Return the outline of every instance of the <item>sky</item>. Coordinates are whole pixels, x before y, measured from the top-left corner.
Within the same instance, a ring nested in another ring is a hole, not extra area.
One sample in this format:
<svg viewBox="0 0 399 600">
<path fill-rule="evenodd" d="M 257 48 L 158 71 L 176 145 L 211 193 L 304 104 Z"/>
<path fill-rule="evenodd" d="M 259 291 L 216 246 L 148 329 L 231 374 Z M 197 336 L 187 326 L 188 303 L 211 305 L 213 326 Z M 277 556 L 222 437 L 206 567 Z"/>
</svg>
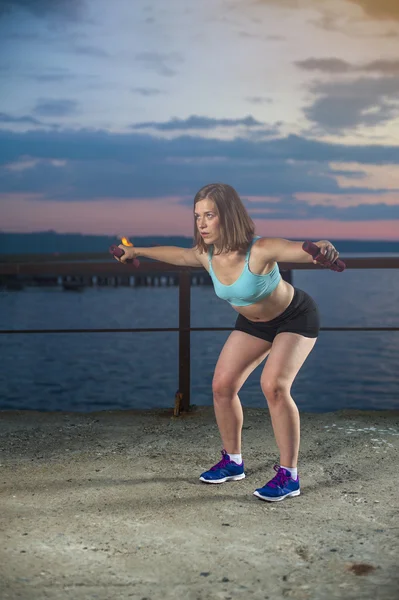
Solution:
<svg viewBox="0 0 399 600">
<path fill-rule="evenodd" d="M 0 0 L 0 230 L 10 232 L 52 231 L 115 235 L 193 235 L 193 198 L 200 187 L 215 181 L 235 186 L 254 221 L 258 235 L 300 239 L 399 239 L 399 4 L 398 0 L 103 0 Z"/>
</svg>

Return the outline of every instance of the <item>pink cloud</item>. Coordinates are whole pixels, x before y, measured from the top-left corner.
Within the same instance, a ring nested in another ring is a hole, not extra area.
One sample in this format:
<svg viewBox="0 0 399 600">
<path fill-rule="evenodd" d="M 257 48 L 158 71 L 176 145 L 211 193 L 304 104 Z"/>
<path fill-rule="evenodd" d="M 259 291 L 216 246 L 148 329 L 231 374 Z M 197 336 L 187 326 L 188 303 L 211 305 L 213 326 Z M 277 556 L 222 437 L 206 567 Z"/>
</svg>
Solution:
<svg viewBox="0 0 399 600">
<path fill-rule="evenodd" d="M 37 195 L 0 195 L 0 202 L 4 216 L 2 220 L 2 231 L 26 232 L 33 231 L 54 230 L 60 233 L 71 233 L 78 232 L 90 234 L 103 234 L 107 235 L 127 233 L 133 235 L 166 235 L 170 234 L 185 235 L 191 235 L 193 225 L 192 208 L 179 205 L 176 198 L 148 199 L 136 200 L 110 198 L 109 200 L 72 202 L 51 202 L 43 200 Z"/>
<path fill-rule="evenodd" d="M 399 240 L 399 225 L 398 221 L 355 221 L 345 222 L 322 219 L 294 221 L 292 220 L 273 220 L 268 221 L 264 220 L 259 220 L 255 221 L 257 229 L 259 235 L 288 238 L 320 240 L 321 239 L 356 239 Z"/>
<path fill-rule="evenodd" d="M 377 194 L 357 193 L 353 194 L 315 193 L 308 193 L 296 193 L 295 196 L 298 200 L 303 201 L 312 206 L 316 205 L 333 206 L 338 208 L 342 208 L 367 204 L 368 205 L 384 204 L 392 206 L 396 206 L 399 204 L 397 192 L 386 192 Z"/>
<path fill-rule="evenodd" d="M 110 198 L 109 200 L 76 202 L 51 202 L 42 200 L 39 195 L 3 195 L 0 198 L 2 217 L 2 230 L 12 232 L 26 232 L 52 230 L 62 233 L 73 232 L 103 235 L 121 235 L 125 233 L 132 236 L 137 235 L 181 235 L 191 237 L 193 232 L 192 207 L 178 204 L 178 198 L 168 198 L 131 200 Z M 302 239 L 378 239 L 399 240 L 399 230 L 398 221 L 355 221 L 345 222 L 322 219 L 307 220 L 259 219 L 255 221 L 257 233 L 266 236 Z"/>
</svg>

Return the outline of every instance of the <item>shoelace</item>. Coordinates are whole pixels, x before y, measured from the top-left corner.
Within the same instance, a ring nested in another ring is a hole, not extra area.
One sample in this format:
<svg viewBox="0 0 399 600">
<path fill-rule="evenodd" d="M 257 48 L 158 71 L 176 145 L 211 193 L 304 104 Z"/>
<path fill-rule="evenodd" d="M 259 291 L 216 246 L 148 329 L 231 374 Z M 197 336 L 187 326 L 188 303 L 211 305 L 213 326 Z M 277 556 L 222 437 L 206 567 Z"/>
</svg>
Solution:
<svg viewBox="0 0 399 600">
<path fill-rule="evenodd" d="M 289 479 L 289 476 L 287 476 L 286 471 L 277 465 L 274 465 L 274 469 L 277 473 L 267 485 L 269 486 L 267 487 L 275 488 L 279 487 L 283 488 L 286 484 Z"/>
<path fill-rule="evenodd" d="M 213 471 L 226 467 L 230 462 L 230 460 L 226 451 L 224 450 L 222 450 L 222 460 L 211 468 L 210 470 Z"/>
</svg>

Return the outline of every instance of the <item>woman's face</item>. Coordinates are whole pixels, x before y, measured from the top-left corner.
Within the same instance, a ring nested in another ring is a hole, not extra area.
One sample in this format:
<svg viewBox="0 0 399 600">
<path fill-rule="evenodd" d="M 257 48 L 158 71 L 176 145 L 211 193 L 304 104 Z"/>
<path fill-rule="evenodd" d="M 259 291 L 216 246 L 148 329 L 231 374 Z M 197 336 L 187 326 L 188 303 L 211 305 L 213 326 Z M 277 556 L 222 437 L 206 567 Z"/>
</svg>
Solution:
<svg viewBox="0 0 399 600">
<path fill-rule="evenodd" d="M 218 239 L 220 235 L 220 224 L 215 205 L 213 201 L 209 199 L 204 199 L 197 202 L 195 206 L 194 215 L 197 227 L 203 239 L 206 244 L 214 244 Z"/>
</svg>

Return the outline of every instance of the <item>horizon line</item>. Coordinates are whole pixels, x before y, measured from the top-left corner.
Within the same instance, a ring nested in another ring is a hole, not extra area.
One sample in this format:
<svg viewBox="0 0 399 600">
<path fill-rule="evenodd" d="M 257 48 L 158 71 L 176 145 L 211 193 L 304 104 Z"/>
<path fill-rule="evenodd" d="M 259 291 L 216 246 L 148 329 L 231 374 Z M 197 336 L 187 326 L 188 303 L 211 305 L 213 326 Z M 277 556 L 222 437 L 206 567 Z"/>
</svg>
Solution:
<svg viewBox="0 0 399 600">
<path fill-rule="evenodd" d="M 58 232 L 55 230 L 51 229 L 49 230 L 20 232 L 14 231 L 6 231 L 0 230 L 0 235 L 30 235 L 53 234 L 59 236 L 70 236 L 95 237 L 109 237 L 117 239 L 122 237 L 113 233 L 102 233 L 94 234 L 96 233 L 73 232 Z M 395 239 L 391 238 L 372 238 L 368 237 L 362 238 L 353 238 L 332 236 L 332 238 L 340 241 L 357 242 L 355 241 L 368 242 L 388 242 L 399 243 L 399 237 Z M 169 238 L 174 237 L 188 239 L 193 239 L 193 236 L 178 234 L 167 234 L 169 235 L 154 234 L 136 235 L 131 234 L 127 236 L 136 239 L 140 239 L 152 237 L 163 238 Z M 288 237 L 287 239 L 300 241 L 305 238 Z M 265 238 L 270 236 L 261 236 Z M 275 236 L 280 238 L 283 236 Z"/>
</svg>

